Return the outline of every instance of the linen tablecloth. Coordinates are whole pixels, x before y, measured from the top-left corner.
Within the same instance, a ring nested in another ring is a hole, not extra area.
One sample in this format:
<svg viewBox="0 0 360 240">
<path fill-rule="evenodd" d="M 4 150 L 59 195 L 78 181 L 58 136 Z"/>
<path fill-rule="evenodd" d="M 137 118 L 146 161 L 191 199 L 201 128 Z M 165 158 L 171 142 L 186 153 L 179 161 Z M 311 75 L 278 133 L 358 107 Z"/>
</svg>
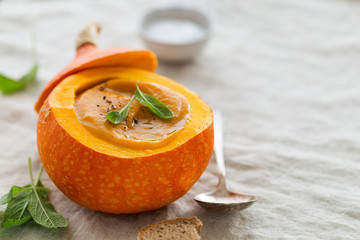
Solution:
<svg viewBox="0 0 360 240">
<path fill-rule="evenodd" d="M 54 230 L 43 228 L 31 221 L 22 226 L 8 229 L 0 229 L 0 239 L 136 239 L 138 230 L 144 226 L 155 222 L 177 217 L 196 216 L 203 221 L 202 239 L 360 239 L 360 26 L 360 1 L 356 0 L 253 0 L 229 1 L 210 1 L 214 11 L 214 30 L 211 39 L 203 53 L 192 63 L 181 65 L 160 64 L 157 72 L 174 79 L 196 92 L 214 108 L 220 108 L 227 113 L 225 151 L 229 186 L 236 191 L 257 195 L 259 201 L 245 211 L 220 214 L 201 209 L 192 199 L 196 194 L 214 189 L 217 183 L 215 162 L 213 158 L 203 176 L 186 195 L 172 204 L 155 211 L 131 215 L 115 215 L 96 212 L 80 207 L 59 191 L 45 173 L 42 177 L 43 184 L 51 189 L 49 197 L 56 209 L 65 216 L 69 224 L 67 228 Z M 36 33 L 40 69 L 36 83 L 25 90 L 11 95 L 0 96 L 0 195 L 5 194 L 12 185 L 24 185 L 30 182 L 27 167 L 27 158 L 32 156 L 35 170 L 40 164 L 36 142 L 36 127 L 37 115 L 32 108 L 42 89 L 51 78 L 74 58 L 74 42 L 77 32 L 92 20 L 98 21 L 103 27 L 99 40 L 99 47 L 124 46 L 138 48 L 144 47 L 137 33 L 140 16 L 153 5 L 153 1 L 117 1 L 3 0 L 0 4 L 0 72 L 13 77 L 19 77 L 31 67 L 31 30 Z"/>
</svg>

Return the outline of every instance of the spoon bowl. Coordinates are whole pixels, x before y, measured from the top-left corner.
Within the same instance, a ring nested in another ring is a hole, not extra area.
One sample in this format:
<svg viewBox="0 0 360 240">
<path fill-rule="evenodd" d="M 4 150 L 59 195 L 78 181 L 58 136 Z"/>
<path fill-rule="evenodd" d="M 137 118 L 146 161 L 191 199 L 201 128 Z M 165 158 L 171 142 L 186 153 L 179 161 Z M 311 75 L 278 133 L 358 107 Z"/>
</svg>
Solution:
<svg viewBox="0 0 360 240">
<path fill-rule="evenodd" d="M 200 206 L 205 208 L 214 209 L 220 210 L 220 209 L 224 210 L 231 209 L 242 210 L 247 208 L 251 206 L 257 199 L 255 196 L 238 193 L 227 190 L 227 188 L 218 187 L 216 191 L 212 192 L 205 193 L 199 194 L 193 198 Z"/>
<path fill-rule="evenodd" d="M 225 177 L 226 173 L 225 168 L 225 164 L 223 154 L 223 114 L 219 111 L 214 111 L 214 123 L 215 141 L 214 145 L 216 160 L 219 172 L 219 182 L 217 188 L 214 192 L 203 193 L 198 195 L 194 197 L 194 200 L 201 206 L 205 208 L 220 210 L 227 210 L 231 209 L 242 210 L 247 208 L 251 206 L 257 199 L 255 196 L 238 193 L 228 190 L 226 183 Z"/>
</svg>

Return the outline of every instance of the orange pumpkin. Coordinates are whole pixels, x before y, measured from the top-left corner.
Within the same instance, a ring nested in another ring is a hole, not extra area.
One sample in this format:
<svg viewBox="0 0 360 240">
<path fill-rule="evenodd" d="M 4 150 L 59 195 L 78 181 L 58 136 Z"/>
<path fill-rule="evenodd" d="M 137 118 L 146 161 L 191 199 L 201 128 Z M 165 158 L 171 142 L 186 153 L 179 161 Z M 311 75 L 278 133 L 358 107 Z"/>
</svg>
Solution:
<svg viewBox="0 0 360 240">
<path fill-rule="evenodd" d="M 93 44 L 86 44 L 79 48 L 77 57 L 73 63 L 54 78 L 45 89 L 37 102 L 36 109 L 40 109 L 37 130 L 37 138 L 40 157 L 49 176 L 59 189 L 71 199 L 82 206 L 94 210 L 112 213 L 136 213 L 156 209 L 168 204 L 183 196 L 194 184 L 199 178 L 205 169 L 212 154 L 213 142 L 213 124 L 211 108 L 198 96 L 183 86 L 172 80 L 152 72 L 156 66 L 156 59 L 153 53 L 143 50 L 121 50 L 117 49 L 97 50 Z M 85 91 L 100 84 L 106 83 L 110 78 L 119 84 L 146 86 L 161 86 L 184 97 L 189 105 L 189 118 L 181 129 L 155 142 L 144 140 L 124 139 L 119 142 L 113 142 L 91 130 L 79 120 L 79 112 L 75 107 L 78 97 Z"/>
</svg>

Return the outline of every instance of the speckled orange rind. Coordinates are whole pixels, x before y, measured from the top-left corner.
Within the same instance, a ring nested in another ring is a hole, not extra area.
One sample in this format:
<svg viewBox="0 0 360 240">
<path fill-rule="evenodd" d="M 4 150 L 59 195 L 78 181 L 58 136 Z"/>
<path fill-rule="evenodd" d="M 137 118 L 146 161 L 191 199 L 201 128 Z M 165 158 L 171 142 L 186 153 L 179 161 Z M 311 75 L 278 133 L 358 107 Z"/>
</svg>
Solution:
<svg viewBox="0 0 360 240">
<path fill-rule="evenodd" d="M 38 120 L 37 137 L 40 157 L 49 176 L 59 189 L 71 199 L 82 206 L 93 210 L 111 213 L 136 213 L 156 209 L 175 201 L 186 193 L 199 178 L 205 169 L 212 154 L 213 144 L 213 126 L 211 109 L 198 96 L 174 81 L 151 72 L 141 70 L 117 68 L 102 68 L 82 71 L 65 79 L 55 88 L 41 109 Z M 191 119 L 173 141 L 165 146 L 153 149 L 139 149 L 117 146 L 97 138 L 85 129 L 78 121 L 73 107 L 73 103 L 76 93 L 104 80 L 113 78 L 134 79 L 134 81 L 145 81 L 159 83 L 183 94 L 188 100 L 191 106 Z"/>
<path fill-rule="evenodd" d="M 111 66 L 125 67 L 143 69 L 149 71 L 155 71 L 157 64 L 156 55 L 150 51 L 137 49 L 125 48 L 117 48 L 99 49 L 94 45 L 90 44 L 86 44 L 77 51 L 76 57 L 73 62 L 56 75 L 47 85 L 44 89 L 37 101 L 34 108 L 38 113 L 46 99 L 54 88 L 64 79 L 74 73 L 87 69 L 103 67 L 113 67 Z"/>
</svg>

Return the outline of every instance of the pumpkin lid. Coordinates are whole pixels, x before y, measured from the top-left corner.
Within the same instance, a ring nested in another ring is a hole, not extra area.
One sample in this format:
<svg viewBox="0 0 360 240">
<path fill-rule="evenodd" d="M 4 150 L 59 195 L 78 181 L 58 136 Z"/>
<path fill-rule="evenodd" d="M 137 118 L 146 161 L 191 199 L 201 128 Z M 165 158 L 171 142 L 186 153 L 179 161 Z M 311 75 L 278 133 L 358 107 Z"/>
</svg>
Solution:
<svg viewBox="0 0 360 240">
<path fill-rule="evenodd" d="M 35 109 L 38 113 L 44 102 L 56 86 L 65 78 L 75 73 L 86 69 L 102 67 L 122 67 L 142 69 L 154 72 L 157 66 L 157 61 L 156 56 L 152 51 L 127 48 L 116 48 L 98 49 L 96 46 L 96 36 L 100 29 L 98 24 L 94 23 L 90 23 L 79 35 L 77 39 L 77 55 L 71 64 L 66 67 L 49 82 L 41 94 L 35 105 Z"/>
</svg>

